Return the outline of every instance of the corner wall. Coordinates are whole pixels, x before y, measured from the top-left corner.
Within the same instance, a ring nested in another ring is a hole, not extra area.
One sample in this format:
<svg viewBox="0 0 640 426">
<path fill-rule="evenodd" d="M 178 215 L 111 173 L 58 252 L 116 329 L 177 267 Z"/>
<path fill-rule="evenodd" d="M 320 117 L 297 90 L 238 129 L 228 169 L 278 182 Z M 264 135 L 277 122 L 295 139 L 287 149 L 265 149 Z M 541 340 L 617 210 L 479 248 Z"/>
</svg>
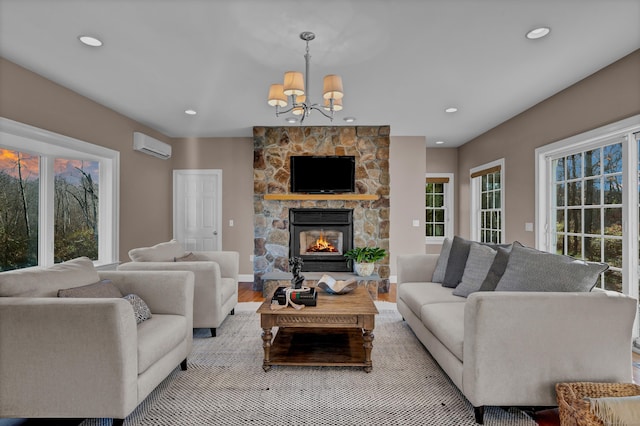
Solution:
<svg viewBox="0 0 640 426">
<path fill-rule="evenodd" d="M 535 246 L 535 233 L 525 231 L 525 222 L 535 223 L 535 149 L 542 146 L 640 113 L 640 49 L 632 53 L 518 115 L 462 146 L 458 149 L 457 198 L 458 214 L 457 219 L 459 236 L 470 237 L 470 187 L 469 169 L 505 157 L 504 183 L 505 197 L 505 242 L 518 241 L 529 246 Z"/>
<path fill-rule="evenodd" d="M 5 59 L 0 57 L 0 116 L 87 142 L 120 151 L 120 214 L 119 257 L 121 261 L 128 261 L 128 251 L 132 248 L 151 245 L 170 239 L 172 234 L 172 190 L 172 160 L 161 160 L 132 150 L 133 131 L 139 131 L 171 144 L 171 139 L 156 131 Z"/>
</svg>

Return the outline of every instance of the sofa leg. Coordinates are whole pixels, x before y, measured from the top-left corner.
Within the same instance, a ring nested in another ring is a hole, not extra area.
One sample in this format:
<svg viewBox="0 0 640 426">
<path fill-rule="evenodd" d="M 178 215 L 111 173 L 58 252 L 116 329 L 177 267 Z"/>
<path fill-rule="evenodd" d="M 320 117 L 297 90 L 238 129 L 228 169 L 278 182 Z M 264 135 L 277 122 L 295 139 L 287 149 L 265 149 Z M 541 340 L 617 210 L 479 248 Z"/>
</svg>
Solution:
<svg viewBox="0 0 640 426">
<path fill-rule="evenodd" d="M 483 424 L 484 410 L 484 406 L 480 406 L 478 407 L 474 407 L 474 411 L 475 419 L 476 423 L 481 424 Z"/>
<path fill-rule="evenodd" d="M 187 369 L 187 360 L 186 358 L 180 363 L 180 367 L 182 371 L 186 371 Z"/>
<path fill-rule="evenodd" d="M 112 425 L 115 426 L 122 426 L 124 423 L 124 419 L 114 419 L 116 418 L 112 419 Z"/>
<path fill-rule="evenodd" d="M 211 331 L 211 337 L 216 337 L 216 328 L 212 328 L 210 329 Z"/>
<path fill-rule="evenodd" d="M 233 308 L 230 313 L 230 315 L 234 315 L 235 313 L 235 308 Z"/>
</svg>

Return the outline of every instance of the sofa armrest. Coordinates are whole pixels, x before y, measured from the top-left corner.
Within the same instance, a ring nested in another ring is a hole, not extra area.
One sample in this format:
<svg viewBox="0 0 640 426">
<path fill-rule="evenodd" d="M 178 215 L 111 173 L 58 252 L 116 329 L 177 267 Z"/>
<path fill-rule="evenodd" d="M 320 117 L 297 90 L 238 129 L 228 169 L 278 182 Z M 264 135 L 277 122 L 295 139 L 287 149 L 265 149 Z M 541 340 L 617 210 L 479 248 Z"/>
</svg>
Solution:
<svg viewBox="0 0 640 426">
<path fill-rule="evenodd" d="M 637 300 L 618 293 L 607 292 L 575 293 L 528 292 L 476 292 L 469 296 L 465 306 L 463 364 L 463 392 L 474 406 L 502 404 L 525 405 L 534 401 L 539 405 L 556 405 L 554 386 L 557 382 L 572 381 L 632 382 L 631 355 L 632 331 L 637 309 Z"/>
<path fill-rule="evenodd" d="M 197 261 L 213 261 L 219 264 L 222 277 L 228 278 L 232 278 L 236 281 L 238 281 L 239 267 L 239 253 L 234 251 L 193 251 L 193 259 Z"/>
<path fill-rule="evenodd" d="M 138 372 L 136 324 L 131 305 L 124 299 L 25 298 L 19 297 L 0 298 L 0 396 L 0 417 L 49 417 L 70 416 L 74 413 L 79 417 L 88 416 L 125 417 L 137 404 L 137 382 Z"/>
<path fill-rule="evenodd" d="M 140 296 L 149 307 L 152 313 L 163 314 L 170 314 L 186 316 L 192 316 L 194 279 L 194 274 L 190 271 L 103 271 L 99 272 L 101 279 L 110 279 L 115 286 L 119 288 L 123 295 L 134 293 Z M 162 263 L 164 262 L 136 262 L 134 263 L 147 264 Z"/>
<path fill-rule="evenodd" d="M 398 285 L 407 282 L 430 282 L 440 254 L 412 254 L 410 255 L 401 255 L 397 256 L 397 279 Z"/>
</svg>

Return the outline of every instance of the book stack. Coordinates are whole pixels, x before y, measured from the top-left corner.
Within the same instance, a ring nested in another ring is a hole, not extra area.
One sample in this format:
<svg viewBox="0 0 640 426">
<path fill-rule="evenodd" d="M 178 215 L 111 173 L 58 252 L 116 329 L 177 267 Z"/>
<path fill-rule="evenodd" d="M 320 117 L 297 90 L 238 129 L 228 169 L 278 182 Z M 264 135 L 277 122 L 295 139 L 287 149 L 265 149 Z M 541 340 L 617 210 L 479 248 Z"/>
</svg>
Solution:
<svg viewBox="0 0 640 426">
<path fill-rule="evenodd" d="M 317 293 L 315 288 L 310 288 L 302 290 L 295 290 L 291 291 L 290 296 L 292 302 L 296 304 L 301 304 L 307 306 L 316 306 L 317 302 Z M 279 305 L 286 305 L 286 295 L 285 291 L 290 287 L 278 287 L 275 292 L 272 300 L 277 301 Z"/>
</svg>

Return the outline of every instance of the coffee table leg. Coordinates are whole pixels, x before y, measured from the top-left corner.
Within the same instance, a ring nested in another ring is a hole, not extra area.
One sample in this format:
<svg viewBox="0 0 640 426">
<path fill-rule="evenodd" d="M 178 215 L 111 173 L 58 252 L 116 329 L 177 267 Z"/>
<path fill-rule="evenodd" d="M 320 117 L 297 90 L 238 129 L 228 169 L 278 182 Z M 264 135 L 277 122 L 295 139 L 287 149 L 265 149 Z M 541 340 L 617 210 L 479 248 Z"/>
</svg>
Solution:
<svg viewBox="0 0 640 426">
<path fill-rule="evenodd" d="M 363 345 L 365 353 L 365 362 L 364 371 L 368 373 L 372 371 L 372 367 L 371 352 L 373 347 L 373 343 L 374 335 L 371 330 L 363 329 L 363 338 L 364 342 Z"/>
<path fill-rule="evenodd" d="M 264 353 L 263 368 L 265 372 L 269 371 L 271 369 L 270 360 L 270 350 L 271 346 L 272 336 L 271 327 L 267 328 L 263 328 L 262 336 Z"/>
</svg>

